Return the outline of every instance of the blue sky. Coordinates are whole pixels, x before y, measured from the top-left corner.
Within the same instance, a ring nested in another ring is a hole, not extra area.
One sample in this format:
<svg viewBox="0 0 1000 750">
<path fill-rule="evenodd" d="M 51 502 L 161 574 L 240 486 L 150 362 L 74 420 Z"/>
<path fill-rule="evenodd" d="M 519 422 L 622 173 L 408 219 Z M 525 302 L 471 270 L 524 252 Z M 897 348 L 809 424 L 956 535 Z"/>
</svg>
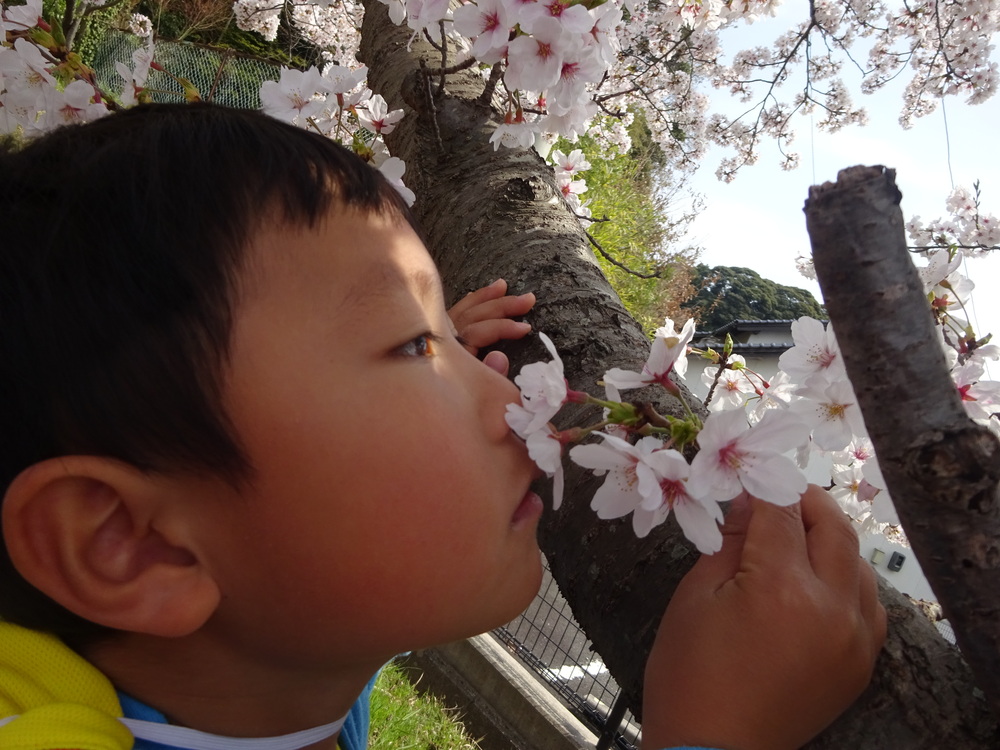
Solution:
<svg viewBox="0 0 1000 750">
<path fill-rule="evenodd" d="M 802 208 L 809 186 L 835 179 L 838 170 L 857 164 L 881 164 L 894 168 L 903 194 L 902 208 L 906 219 L 917 214 L 927 220 L 943 216 L 951 184 L 970 186 L 978 178 L 982 186 L 982 207 L 987 213 L 1000 214 L 1000 145 L 996 137 L 1000 121 L 1000 100 L 996 97 L 982 105 L 970 106 L 958 99 L 948 99 L 944 108 L 918 121 L 907 131 L 897 123 L 904 80 L 890 89 L 871 96 L 855 95 L 855 99 L 869 111 L 869 124 L 863 127 L 852 126 L 832 135 L 813 128 L 808 116 L 796 116 L 797 139 L 793 146 L 801 155 L 801 167 L 788 173 L 779 168 L 779 153 L 774 143 L 764 143 L 758 164 L 744 168 L 733 183 L 723 184 L 713 174 L 724 154 L 720 149 L 710 151 L 700 172 L 691 180 L 691 188 L 705 196 L 706 208 L 691 227 L 690 240 L 704 248 L 700 261 L 708 264 L 747 266 L 778 282 L 807 288 L 820 298 L 818 285 L 797 274 L 793 259 L 810 248 Z M 1000 296 L 994 288 L 1000 283 L 1000 256 L 969 261 L 967 271 L 978 286 L 973 300 L 979 331 L 995 331 L 1000 338 Z M 806 6 L 792 1 L 782 7 L 779 18 L 723 34 L 728 51 L 771 42 Z M 713 100 L 722 111 L 736 111 L 736 104 L 720 93 Z M 848 84 L 857 79 L 845 74 Z"/>
</svg>

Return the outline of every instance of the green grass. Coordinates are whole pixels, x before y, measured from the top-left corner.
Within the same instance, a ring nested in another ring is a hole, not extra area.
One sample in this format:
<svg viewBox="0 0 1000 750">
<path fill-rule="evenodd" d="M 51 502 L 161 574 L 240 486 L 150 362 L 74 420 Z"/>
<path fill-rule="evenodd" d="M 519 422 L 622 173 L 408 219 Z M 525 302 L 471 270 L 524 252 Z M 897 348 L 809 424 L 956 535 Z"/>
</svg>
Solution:
<svg viewBox="0 0 1000 750">
<path fill-rule="evenodd" d="M 419 693 L 409 681 L 400 667 L 390 664 L 383 671 L 375 685 L 371 701 L 371 729 L 368 750 L 479 750 L 479 745 L 467 733 L 457 715 L 432 696 Z"/>
</svg>

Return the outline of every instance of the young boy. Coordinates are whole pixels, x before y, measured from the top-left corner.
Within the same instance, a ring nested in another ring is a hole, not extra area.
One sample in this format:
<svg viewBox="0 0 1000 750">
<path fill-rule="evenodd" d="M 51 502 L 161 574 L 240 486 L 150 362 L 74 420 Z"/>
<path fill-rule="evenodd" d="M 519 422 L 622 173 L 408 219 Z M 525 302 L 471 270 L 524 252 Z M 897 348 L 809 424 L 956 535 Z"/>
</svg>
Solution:
<svg viewBox="0 0 1000 750">
<path fill-rule="evenodd" d="M 254 113 L 198 105 L 157 105 L 55 132 L 0 160 L 0 388 L 3 551 L 0 569 L 0 748 L 114 750 L 136 748 L 223 748 L 362 748 L 367 728 L 366 687 L 379 667 L 397 653 L 481 633 L 514 617 L 534 596 L 541 576 L 535 533 L 541 503 L 529 487 L 538 474 L 504 420 L 505 404 L 518 399 L 501 356 L 479 361 L 466 349 L 527 332 L 507 317 L 527 312 L 533 297 L 506 297 L 504 284 L 488 286 L 452 310 L 465 343 L 445 309 L 438 275 L 394 190 L 376 172 L 325 139 Z M 744 750 L 796 748 L 831 722 L 863 690 L 885 633 L 885 616 L 847 520 L 821 490 L 813 488 L 791 510 L 744 498 L 733 505 L 722 552 L 698 563 L 672 598 L 647 668 L 643 746 L 649 750 L 685 744 Z"/>
</svg>

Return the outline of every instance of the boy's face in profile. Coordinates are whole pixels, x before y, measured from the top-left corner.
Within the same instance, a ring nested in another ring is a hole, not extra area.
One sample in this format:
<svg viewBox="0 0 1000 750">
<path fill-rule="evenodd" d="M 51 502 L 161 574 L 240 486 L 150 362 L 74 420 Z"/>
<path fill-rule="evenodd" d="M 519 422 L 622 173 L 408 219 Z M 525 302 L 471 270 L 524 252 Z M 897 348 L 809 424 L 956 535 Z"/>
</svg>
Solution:
<svg viewBox="0 0 1000 750">
<path fill-rule="evenodd" d="M 235 432 L 256 471 L 239 497 L 213 503 L 222 532 L 213 562 L 223 595 L 216 621 L 238 623 L 246 641 L 235 645 L 258 659 L 296 659 L 318 668 L 347 659 L 357 663 L 481 632 L 515 617 L 537 591 L 541 565 L 535 537 L 541 504 L 528 490 L 535 469 L 504 421 L 505 405 L 518 397 L 514 385 L 469 354 L 454 337 L 436 269 L 419 239 L 402 220 L 337 209 L 316 229 L 282 226 L 260 232 L 251 246 L 233 327 L 224 401 Z"/>
</svg>

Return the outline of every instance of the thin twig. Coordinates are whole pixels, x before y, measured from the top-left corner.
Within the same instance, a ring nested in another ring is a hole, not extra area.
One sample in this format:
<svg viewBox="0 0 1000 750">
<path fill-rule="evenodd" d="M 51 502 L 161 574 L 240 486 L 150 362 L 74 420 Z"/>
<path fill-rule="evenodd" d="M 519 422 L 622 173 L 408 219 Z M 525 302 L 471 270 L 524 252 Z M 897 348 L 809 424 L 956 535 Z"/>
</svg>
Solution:
<svg viewBox="0 0 1000 750">
<path fill-rule="evenodd" d="M 497 85 L 502 74 L 501 64 L 497 63 L 492 66 L 490 74 L 482 93 L 477 99 L 477 103 L 485 106 L 490 104 Z"/>
<path fill-rule="evenodd" d="M 434 49 L 439 51 L 443 51 L 442 46 L 433 40 L 426 28 L 424 28 L 423 33 L 425 38 L 428 42 Z"/>
<path fill-rule="evenodd" d="M 439 24 L 441 39 L 441 59 L 440 76 L 437 94 L 439 96 L 443 94 L 445 89 L 447 62 L 447 38 L 445 32 L 444 22 L 442 19 Z"/>
<path fill-rule="evenodd" d="M 231 52 L 227 49 L 223 54 L 222 58 L 219 63 L 217 71 L 206 98 L 206 100 L 210 102 L 213 100 L 214 94 L 221 80 L 225 67 L 231 56 Z"/>
<path fill-rule="evenodd" d="M 714 377 L 710 388 L 703 403 L 704 408 L 708 408 L 723 372 L 726 368 L 728 363 L 728 358 L 724 353 L 721 358 L 719 367 Z"/>
<path fill-rule="evenodd" d="M 428 70 L 424 61 L 421 58 L 420 63 L 421 72 L 425 85 L 425 94 L 430 111 L 430 115 L 439 151 L 444 152 L 443 142 L 437 118 L 437 111 L 434 99 L 435 99 L 431 79 L 431 74 Z"/>
<path fill-rule="evenodd" d="M 642 279 L 662 278 L 661 272 L 655 272 L 650 274 L 646 274 L 633 270 L 608 254 L 600 244 L 589 232 L 585 232 L 590 242 L 606 260 L 615 266 L 628 273 Z"/>
<path fill-rule="evenodd" d="M 449 67 L 443 68 L 440 71 L 442 75 L 450 75 L 472 67 L 477 61 L 473 58 L 469 58 L 462 62 Z"/>
</svg>

